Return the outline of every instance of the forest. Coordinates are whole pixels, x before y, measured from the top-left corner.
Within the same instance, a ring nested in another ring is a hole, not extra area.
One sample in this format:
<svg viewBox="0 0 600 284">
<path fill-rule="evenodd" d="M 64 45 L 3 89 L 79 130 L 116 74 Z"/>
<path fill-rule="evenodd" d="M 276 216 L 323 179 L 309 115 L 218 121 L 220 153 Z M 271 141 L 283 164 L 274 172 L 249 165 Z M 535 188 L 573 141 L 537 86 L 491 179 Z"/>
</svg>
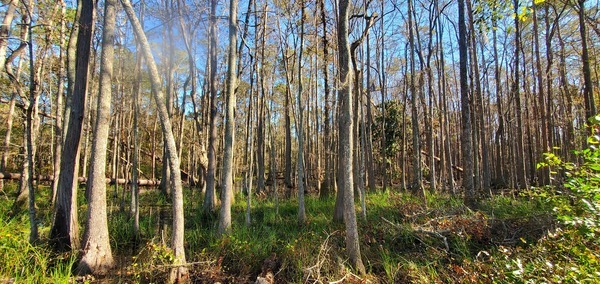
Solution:
<svg viewBox="0 0 600 284">
<path fill-rule="evenodd" d="M 0 283 L 594 283 L 600 281 L 600 115 L 596 106 L 600 101 L 600 3 L 596 0 L 290 0 L 2 0 L 0 4 L 0 153 Z"/>
</svg>

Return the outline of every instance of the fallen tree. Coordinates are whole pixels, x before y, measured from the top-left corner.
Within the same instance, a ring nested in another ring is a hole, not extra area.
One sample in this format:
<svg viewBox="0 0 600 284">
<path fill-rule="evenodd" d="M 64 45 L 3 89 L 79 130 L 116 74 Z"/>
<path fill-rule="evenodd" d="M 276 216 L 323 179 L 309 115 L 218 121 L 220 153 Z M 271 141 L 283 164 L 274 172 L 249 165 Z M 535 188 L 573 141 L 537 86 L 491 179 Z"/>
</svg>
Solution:
<svg viewBox="0 0 600 284">
<path fill-rule="evenodd" d="M 21 180 L 21 173 L 4 173 L 0 172 L 0 180 Z M 140 186 L 158 186 L 161 180 L 156 180 L 140 179 L 137 184 Z M 109 185 L 119 184 L 120 185 L 127 184 L 131 184 L 132 182 L 131 180 L 123 179 L 115 179 L 107 178 L 106 181 Z M 50 182 L 54 181 L 54 176 L 50 175 L 38 175 L 34 177 L 36 182 Z M 78 183 L 87 183 L 87 177 L 78 177 Z"/>
</svg>

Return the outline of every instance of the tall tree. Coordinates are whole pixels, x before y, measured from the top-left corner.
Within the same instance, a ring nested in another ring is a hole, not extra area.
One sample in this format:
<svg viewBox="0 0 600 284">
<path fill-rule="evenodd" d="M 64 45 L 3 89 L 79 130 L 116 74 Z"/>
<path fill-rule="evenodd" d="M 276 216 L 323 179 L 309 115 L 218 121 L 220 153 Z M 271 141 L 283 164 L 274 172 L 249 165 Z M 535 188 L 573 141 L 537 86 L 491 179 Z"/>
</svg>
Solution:
<svg viewBox="0 0 600 284">
<path fill-rule="evenodd" d="M 75 77 L 72 85 L 73 89 L 71 96 L 67 101 L 68 108 L 70 112 L 68 116 L 68 126 L 66 130 L 60 166 L 61 170 L 58 181 L 57 200 L 55 206 L 55 216 L 51 231 L 50 238 L 57 250 L 76 249 L 79 245 L 79 233 L 77 203 L 77 190 L 78 183 L 77 178 L 79 166 L 79 154 L 85 105 L 88 88 L 88 68 L 90 63 L 91 43 L 93 36 L 95 0 L 81 0 L 81 10 L 78 20 L 78 29 L 76 47 Z"/>
<path fill-rule="evenodd" d="M 225 132 L 225 137 L 221 195 L 221 207 L 219 217 L 219 221 L 218 234 L 226 234 L 231 228 L 231 207 L 233 199 L 233 154 L 235 138 L 235 107 L 236 101 L 237 73 L 236 69 L 237 65 L 237 32 L 238 28 L 237 19 L 238 0 L 230 0 L 229 29 L 229 40 L 228 63 L 226 103 Z"/>
<path fill-rule="evenodd" d="M 304 42 L 304 27 L 306 18 L 305 17 L 305 4 L 303 0 L 300 1 L 301 9 L 300 34 L 300 41 L 298 61 L 298 79 L 297 102 L 298 111 L 296 122 L 298 141 L 297 164 L 297 177 L 298 199 L 299 204 L 298 209 L 298 220 L 300 224 L 304 223 L 306 220 L 305 205 L 305 191 L 304 193 L 305 185 L 304 152 L 304 140 L 303 117 L 304 107 L 302 103 L 303 82 L 302 65 Z"/>
<path fill-rule="evenodd" d="M 338 195 L 343 195 L 344 213 L 344 220 L 346 227 L 346 247 L 351 265 L 361 274 L 365 274 L 365 268 L 361 258 L 360 247 L 354 202 L 353 186 L 353 158 L 352 154 L 353 144 L 353 137 L 352 132 L 353 126 L 352 105 L 353 101 L 352 96 L 353 77 L 354 75 L 351 68 L 350 47 L 348 38 L 349 0 L 339 0 L 338 13 L 339 17 L 337 27 L 339 75 L 340 88 L 338 94 L 338 99 L 340 106 L 338 153 L 339 181 L 339 188 Z"/>
<path fill-rule="evenodd" d="M 474 170 L 473 165 L 472 127 L 471 122 L 471 110 L 468 86 L 468 73 L 467 32 L 465 18 L 465 0 L 458 0 L 459 51 L 460 75 L 461 118 L 462 123 L 461 138 L 461 145 L 463 169 L 463 183 L 465 202 L 469 207 L 475 205 L 475 191 L 473 177 Z"/>
<path fill-rule="evenodd" d="M 151 85 L 152 91 L 160 119 L 163 134 L 166 138 L 166 148 L 170 161 L 170 168 L 172 181 L 171 183 L 173 198 L 173 220 L 172 247 L 175 259 L 173 268 L 171 269 L 170 278 L 171 282 L 179 282 L 184 281 L 189 278 L 187 267 L 183 265 L 186 263 L 184 244 L 184 227 L 183 194 L 180 165 L 180 161 L 177 153 L 177 149 L 165 101 L 164 95 L 162 91 L 160 76 L 146 36 L 129 0 L 121 0 L 122 5 L 131 23 L 145 60 L 147 62 L 150 73 Z"/>
<path fill-rule="evenodd" d="M 58 83 L 58 87 L 56 96 L 55 111 L 56 122 L 54 128 L 56 133 L 54 142 L 55 146 L 54 151 L 54 157 L 53 176 L 58 177 L 60 174 L 60 162 L 62 154 L 64 130 L 63 125 L 64 99 L 64 81 L 66 73 L 64 55 L 64 47 L 66 28 L 66 21 L 65 17 L 66 13 L 66 3 L 62 0 L 60 1 L 61 9 L 60 31 L 59 36 L 59 50 Z M 52 183 L 52 203 L 56 202 L 56 196 L 58 185 L 57 179 Z"/>
<path fill-rule="evenodd" d="M 320 194 L 322 197 L 326 197 L 330 196 L 333 190 L 334 182 L 333 177 L 334 169 L 332 159 L 332 140 L 331 136 L 330 101 L 329 67 L 329 51 L 328 46 L 329 44 L 327 36 L 327 27 L 326 10 L 324 0 L 318 0 L 318 5 L 319 5 L 322 29 L 321 42 L 322 40 L 322 49 L 323 55 L 322 66 L 324 90 L 324 115 L 323 119 L 324 125 L 324 145 L 325 169 L 324 180 Z"/>
<path fill-rule="evenodd" d="M 79 274 L 105 274 L 114 264 L 109 238 L 107 215 L 106 194 L 106 169 L 107 151 L 110 121 L 112 91 L 116 12 L 117 0 L 106 0 L 104 8 L 104 19 L 100 68 L 99 96 L 97 100 L 95 124 L 92 133 L 92 163 L 89 170 L 87 186 L 88 198 L 88 213 L 84 238 L 82 245 L 83 254 L 77 269 Z"/>
<path fill-rule="evenodd" d="M 216 103 L 217 93 L 217 21 L 216 12 L 217 0 L 211 0 L 209 36 L 210 40 L 209 51 L 209 67 L 210 73 L 208 81 L 210 93 L 210 116 L 208 134 L 208 167 L 206 175 L 206 190 L 204 200 L 204 210 L 209 211 L 213 211 L 217 202 L 216 191 L 216 166 L 217 162 L 216 155 L 217 131 L 216 127 L 217 111 Z"/>
<path fill-rule="evenodd" d="M 517 126 L 516 133 L 516 151 L 515 155 L 517 186 L 519 188 L 527 188 L 525 158 L 523 132 L 522 109 L 520 87 L 520 74 L 521 28 L 520 22 L 521 18 L 519 15 L 519 0 L 514 0 L 513 2 L 515 18 L 514 16 L 515 32 L 514 69 L 513 93 L 514 95 L 516 119 Z"/>
</svg>

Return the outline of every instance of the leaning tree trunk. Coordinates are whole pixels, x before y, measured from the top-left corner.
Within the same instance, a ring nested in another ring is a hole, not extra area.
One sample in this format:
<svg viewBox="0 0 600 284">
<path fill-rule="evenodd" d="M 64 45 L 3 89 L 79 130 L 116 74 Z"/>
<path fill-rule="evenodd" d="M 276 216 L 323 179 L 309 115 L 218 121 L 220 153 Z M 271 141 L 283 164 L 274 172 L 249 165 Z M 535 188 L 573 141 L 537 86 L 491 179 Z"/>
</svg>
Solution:
<svg viewBox="0 0 600 284">
<path fill-rule="evenodd" d="M 180 165 L 177 149 L 167 109 L 162 91 L 160 77 L 146 36 L 129 0 L 121 0 L 124 9 L 133 27 L 134 32 L 139 43 L 150 72 L 152 92 L 156 103 L 162 130 L 167 142 L 166 147 L 170 160 L 171 182 L 173 198 L 173 224 L 172 247 L 174 255 L 174 265 L 171 271 L 170 278 L 171 282 L 177 282 L 184 281 L 189 277 L 187 267 L 183 266 L 186 262 L 184 246 L 184 227 L 183 196 Z"/>
<path fill-rule="evenodd" d="M 106 194 L 106 166 L 109 130 L 110 126 L 113 68 L 117 0 L 105 0 L 100 74 L 99 91 L 97 102 L 95 125 L 92 131 L 92 144 L 91 159 L 92 163 L 89 170 L 87 188 L 89 195 L 88 213 L 84 238 L 82 245 L 83 254 L 76 271 L 81 275 L 92 274 L 101 275 L 107 273 L 114 265 L 109 238 L 107 215 Z"/>
<path fill-rule="evenodd" d="M 339 160 L 339 182 L 340 188 L 338 195 L 343 194 L 344 212 L 344 219 L 346 227 L 346 247 L 351 265 L 361 274 L 365 274 L 365 268 L 361 259 L 360 246 L 354 203 L 353 184 L 353 166 L 352 151 L 353 147 L 352 126 L 352 88 L 353 76 L 351 68 L 350 55 L 350 45 L 348 39 L 348 24 L 349 0 L 341 0 L 339 3 L 339 19 L 337 28 L 338 44 L 339 79 L 340 87 L 338 98 L 340 105 L 338 158 Z"/>
<path fill-rule="evenodd" d="M 88 84 L 88 69 L 90 61 L 91 46 L 94 24 L 93 16 L 95 7 L 94 0 L 82 0 L 80 15 L 78 19 L 79 28 L 77 33 L 75 75 L 71 97 L 67 103 L 70 107 L 68 118 L 68 124 L 65 135 L 59 176 L 54 220 L 50 236 L 55 248 L 59 250 L 77 249 L 79 245 L 79 237 L 77 203 L 77 178 L 79 166 L 79 156 L 80 144 Z"/>
</svg>

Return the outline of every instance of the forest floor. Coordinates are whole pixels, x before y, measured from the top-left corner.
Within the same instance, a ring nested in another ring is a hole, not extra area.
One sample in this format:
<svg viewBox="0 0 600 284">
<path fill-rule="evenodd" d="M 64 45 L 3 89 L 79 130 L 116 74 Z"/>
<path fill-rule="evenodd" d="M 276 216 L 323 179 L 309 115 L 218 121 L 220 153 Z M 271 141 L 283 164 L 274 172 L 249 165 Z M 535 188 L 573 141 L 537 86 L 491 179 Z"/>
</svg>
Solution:
<svg viewBox="0 0 600 284">
<path fill-rule="evenodd" d="M 413 195 L 392 190 L 369 193 L 366 199 L 367 209 L 366 220 L 356 204 L 363 261 L 367 269 L 367 275 L 355 275 L 348 266 L 344 246 L 344 225 L 331 222 L 335 198 L 308 197 L 306 203 L 307 221 L 300 225 L 297 220 L 297 201 L 282 199 L 277 203 L 263 195 L 252 199 L 251 225 L 245 226 L 245 201 L 240 193 L 233 207 L 233 230 L 228 237 L 216 237 L 217 213 L 204 213 L 198 209 L 202 199 L 197 191 L 187 189 L 185 193 L 186 219 L 186 255 L 192 283 L 253 283 L 258 276 L 271 275 L 276 283 L 438 283 L 595 282 L 600 280 L 600 241 L 559 223 L 553 210 L 554 204 L 542 194 L 498 195 L 482 200 L 476 210 L 468 209 L 460 199 L 447 194 L 428 194 L 426 201 Z M 0 199 L 0 283 L 133 283 L 161 283 L 165 281 L 173 256 L 168 246 L 170 242 L 170 204 L 155 190 L 146 191 L 141 195 L 140 238 L 136 240 L 129 217 L 126 191 L 109 189 L 109 227 L 113 252 L 118 265 L 109 275 L 101 278 L 71 276 L 71 270 L 76 261 L 76 255 L 53 253 L 46 242 L 53 214 L 48 199 L 49 187 L 40 186 L 37 199 L 41 240 L 32 246 L 28 241 L 29 224 L 26 210 L 14 211 L 11 207 L 16 185 L 6 183 Z M 85 225 L 86 204 L 80 189 L 80 224 Z"/>
</svg>

